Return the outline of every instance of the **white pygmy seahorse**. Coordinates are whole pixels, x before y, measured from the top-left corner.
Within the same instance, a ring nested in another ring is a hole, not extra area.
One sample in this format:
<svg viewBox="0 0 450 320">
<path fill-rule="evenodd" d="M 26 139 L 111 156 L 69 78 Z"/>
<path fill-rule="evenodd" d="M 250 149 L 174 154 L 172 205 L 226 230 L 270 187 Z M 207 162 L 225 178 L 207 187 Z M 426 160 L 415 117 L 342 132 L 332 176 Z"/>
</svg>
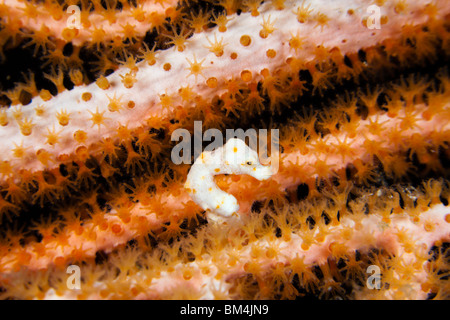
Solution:
<svg viewBox="0 0 450 320">
<path fill-rule="evenodd" d="M 260 163 L 257 152 L 247 146 L 243 140 L 234 138 L 228 140 L 225 145 L 212 151 L 205 151 L 196 159 L 189 172 L 185 183 L 185 187 L 193 200 L 207 212 L 218 214 L 223 217 L 228 217 L 239 210 L 239 205 L 236 198 L 220 189 L 214 182 L 214 175 L 223 174 L 233 174 L 238 175 L 243 174 L 247 174 L 259 180 L 265 180 L 271 177 L 273 173 L 271 166 L 265 166 Z"/>
</svg>

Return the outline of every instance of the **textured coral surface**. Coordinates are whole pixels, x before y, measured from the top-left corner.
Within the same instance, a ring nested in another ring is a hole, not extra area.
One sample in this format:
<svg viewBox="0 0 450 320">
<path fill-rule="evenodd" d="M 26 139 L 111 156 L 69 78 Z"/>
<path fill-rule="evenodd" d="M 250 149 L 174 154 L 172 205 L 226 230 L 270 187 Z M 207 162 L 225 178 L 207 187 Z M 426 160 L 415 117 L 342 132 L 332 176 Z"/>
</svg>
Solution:
<svg viewBox="0 0 450 320">
<path fill-rule="evenodd" d="M 2 0 L 0 8 L 0 299 L 450 299 L 450 169 L 450 2 L 442 0 L 283 0 L 192 0 L 102 0 Z M 172 138 L 179 128 L 194 137 L 194 121 L 201 121 L 203 131 L 217 128 L 224 136 L 227 129 L 279 130 L 279 168 L 269 179 L 260 181 L 249 175 L 216 174 L 214 184 L 237 199 L 239 211 L 220 220 L 193 201 L 185 184 L 191 164 L 175 164 L 171 153 L 178 142 Z M 72 272 L 73 266 L 79 268 L 79 288 Z"/>
</svg>

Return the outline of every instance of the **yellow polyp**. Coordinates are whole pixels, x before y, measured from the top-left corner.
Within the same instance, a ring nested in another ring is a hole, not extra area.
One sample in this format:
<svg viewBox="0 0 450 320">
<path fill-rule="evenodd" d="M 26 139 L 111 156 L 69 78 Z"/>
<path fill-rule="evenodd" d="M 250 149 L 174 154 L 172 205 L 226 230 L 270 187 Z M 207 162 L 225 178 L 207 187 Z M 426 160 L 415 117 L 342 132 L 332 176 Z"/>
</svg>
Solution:
<svg viewBox="0 0 450 320">
<path fill-rule="evenodd" d="M 136 33 L 135 26 L 128 23 L 126 25 L 122 25 L 122 32 L 123 38 L 128 40 L 131 41 L 135 39 L 136 37 Z"/>
<path fill-rule="evenodd" d="M 204 62 L 205 58 L 199 62 L 197 60 L 195 56 L 194 54 L 194 60 L 193 62 L 187 58 L 186 59 L 189 64 L 189 68 L 185 68 L 190 71 L 189 75 L 187 77 L 194 75 L 195 78 L 197 82 L 197 79 L 198 75 L 204 76 L 202 72 L 206 67 L 203 67 L 202 64 Z"/>
<path fill-rule="evenodd" d="M 123 125 L 119 125 L 119 126 L 117 129 L 117 137 L 118 137 L 120 141 L 126 141 L 131 138 L 131 132 L 127 127 Z"/>
<path fill-rule="evenodd" d="M 145 50 L 142 49 L 142 47 L 139 51 L 143 54 L 141 57 L 142 58 L 146 61 L 148 62 L 146 63 L 150 66 L 154 65 L 156 62 L 156 55 L 155 51 L 156 47 L 156 44 L 154 45 L 152 49 L 149 49 L 146 43 L 143 43 Z"/>
<path fill-rule="evenodd" d="M 59 67 L 56 72 L 53 67 L 50 74 L 44 74 L 44 77 L 53 83 L 56 88 L 58 93 L 62 92 L 66 89 L 64 85 L 64 72 Z"/>
<path fill-rule="evenodd" d="M 183 273 L 183 278 L 186 280 L 190 280 L 193 276 L 193 274 L 191 270 L 189 268 L 187 271 L 186 269 Z"/>
<path fill-rule="evenodd" d="M 13 174 L 12 167 L 9 161 L 0 161 L 0 175 L 4 176 L 8 176 L 12 174 L 12 172 Z"/>
<path fill-rule="evenodd" d="M 127 107 L 130 109 L 133 109 L 135 106 L 135 102 L 131 100 L 127 103 Z"/>
<path fill-rule="evenodd" d="M 394 7 L 394 11 L 399 14 L 405 12 L 407 5 L 405 0 L 401 0 L 397 1 Z"/>
<path fill-rule="evenodd" d="M 265 39 L 276 30 L 274 26 L 274 22 L 271 22 L 270 19 L 270 14 L 267 20 L 263 17 L 263 23 L 260 25 L 263 27 L 260 31 L 259 34 L 261 38 Z"/>
<path fill-rule="evenodd" d="M 226 32 L 227 30 L 227 26 L 226 28 L 227 22 L 231 19 L 229 18 L 228 18 L 226 14 L 222 13 L 217 16 L 213 13 L 213 23 L 217 24 L 219 32 Z"/>
<path fill-rule="evenodd" d="M 87 133 L 85 131 L 81 130 L 76 130 L 78 131 L 75 131 L 73 136 L 74 136 L 75 141 L 81 144 L 81 143 L 85 143 L 87 139 Z"/>
<path fill-rule="evenodd" d="M 208 48 L 210 52 L 214 53 L 217 57 L 221 57 L 224 53 L 224 48 L 226 44 L 223 43 L 223 37 L 219 42 L 215 33 L 214 35 L 214 42 L 213 42 L 207 38 L 206 38 L 210 45 L 211 46 L 206 46 L 207 50 Z"/>
<path fill-rule="evenodd" d="M 22 141 L 20 145 L 16 145 L 14 142 L 15 147 L 16 148 L 12 149 L 12 153 L 15 158 L 23 158 L 25 154 L 27 148 L 23 147 L 23 143 Z"/>
<path fill-rule="evenodd" d="M 16 106 L 15 105 L 13 112 L 12 111 L 13 116 L 16 121 L 20 121 L 21 120 L 23 116 L 23 112 L 21 108 L 22 107 Z"/>
<path fill-rule="evenodd" d="M 324 61 L 328 58 L 329 54 L 329 50 L 325 47 L 323 45 L 319 45 L 314 49 L 314 53 L 316 61 L 320 63 Z"/>
<path fill-rule="evenodd" d="M 281 10 L 285 9 L 285 0 L 272 0 L 272 4 L 276 10 Z"/>
<path fill-rule="evenodd" d="M 382 7 L 385 3 L 387 0 L 375 0 L 374 2 L 377 6 Z"/>
<path fill-rule="evenodd" d="M 429 18 L 434 19 L 438 11 L 436 4 L 430 2 L 423 8 L 424 14 L 426 14 Z"/>
<path fill-rule="evenodd" d="M 72 81 L 75 86 L 79 86 L 83 84 L 83 81 L 84 77 L 82 72 L 78 69 L 72 69 L 74 70 L 70 70 L 69 73 L 70 80 Z"/>
<path fill-rule="evenodd" d="M 56 113 L 56 117 L 58 120 L 58 121 L 61 126 L 67 126 L 69 122 L 70 118 L 70 116 L 65 110 L 61 110 L 61 111 Z"/>
<path fill-rule="evenodd" d="M 174 45 L 175 50 L 179 52 L 183 52 L 185 50 L 186 46 L 186 41 L 190 34 L 190 32 L 185 32 L 184 27 L 182 27 L 179 34 L 178 32 L 177 34 L 176 30 L 172 31 L 175 33 L 172 35 L 168 35 L 166 36 L 172 40 L 168 42 L 168 45 Z"/>
<path fill-rule="evenodd" d="M 34 125 L 31 120 L 25 119 L 19 123 L 21 133 L 25 136 L 27 136 L 31 135 L 32 131 L 32 129 Z"/>
<path fill-rule="evenodd" d="M 448 223 L 450 223 L 450 214 L 446 214 L 444 220 Z"/>
<path fill-rule="evenodd" d="M 170 71 L 171 69 L 171 64 L 170 63 L 166 63 L 163 65 L 163 69 L 166 71 Z"/>
<path fill-rule="evenodd" d="M 82 95 L 82 100 L 86 102 L 90 100 L 92 98 L 92 94 L 89 92 L 84 92 Z"/>
<path fill-rule="evenodd" d="M 98 110 L 98 107 L 96 107 L 96 112 L 91 112 L 89 109 L 88 111 L 91 115 L 92 116 L 90 119 L 92 122 L 92 127 L 96 125 L 97 125 L 100 130 L 100 125 L 104 125 L 104 122 L 107 118 L 104 117 L 104 114 L 106 111 L 101 112 L 101 114 Z"/>
<path fill-rule="evenodd" d="M 244 82 L 248 82 L 252 80 L 252 72 L 248 70 L 245 70 L 241 72 L 241 78 Z"/>
<path fill-rule="evenodd" d="M 327 15 L 322 13 L 318 13 L 315 18 L 317 23 L 315 27 L 319 26 L 321 27 L 321 31 L 323 31 L 324 26 L 328 26 L 328 22 L 330 19 Z"/>
<path fill-rule="evenodd" d="M 47 135 L 47 139 L 46 143 L 52 146 L 58 143 L 60 137 L 59 136 L 59 132 L 56 132 L 54 127 L 52 131 L 51 130 L 47 128 L 48 133 Z"/>
<path fill-rule="evenodd" d="M 122 108 L 120 99 L 122 97 L 116 98 L 116 93 L 113 94 L 115 95 L 111 98 L 107 95 L 108 100 L 109 98 L 108 110 L 111 112 L 119 112 Z"/>
<path fill-rule="evenodd" d="M 67 154 L 61 154 L 57 156 L 56 159 L 60 162 L 65 162 L 69 160 L 70 158 L 71 157 Z"/>
<path fill-rule="evenodd" d="M 51 99 L 52 97 L 51 92 L 46 89 L 44 89 L 40 91 L 39 95 L 43 101 L 47 101 Z"/>
<path fill-rule="evenodd" d="M 110 84 L 107 78 L 102 75 L 96 81 L 97 86 L 101 89 L 104 90 L 105 90 L 109 89 L 110 85 Z"/>
<path fill-rule="evenodd" d="M 234 60 L 238 57 L 237 53 L 236 52 L 232 52 L 230 55 L 230 58 Z"/>
<path fill-rule="evenodd" d="M 263 68 L 265 69 L 261 70 L 261 72 L 260 72 L 263 77 L 265 77 L 265 78 L 270 76 L 270 72 L 267 68 Z"/>
<path fill-rule="evenodd" d="M 251 43 L 251 37 L 247 35 L 242 35 L 244 36 L 241 36 L 240 40 L 240 44 L 243 46 L 249 46 Z"/>
<path fill-rule="evenodd" d="M 188 102 L 186 101 L 191 101 L 192 97 L 194 96 L 194 94 L 191 87 L 189 86 L 185 86 L 187 87 L 181 87 L 178 91 L 179 94 L 183 101 Z"/>
<path fill-rule="evenodd" d="M 0 124 L 1 126 L 5 126 L 8 125 L 9 122 L 6 111 L 5 110 L 1 110 L 0 113 Z"/>
<path fill-rule="evenodd" d="M 302 49 L 303 45 L 303 42 L 304 38 L 300 37 L 298 30 L 296 35 L 295 35 L 291 33 L 291 37 L 289 41 L 289 44 L 290 48 L 294 50 L 296 54 L 298 50 Z"/>
<path fill-rule="evenodd" d="M 134 72 L 129 72 L 124 75 L 120 75 L 120 77 L 123 79 L 121 80 L 125 88 L 129 89 L 133 87 L 133 86 L 137 81 L 136 77 Z"/>
<path fill-rule="evenodd" d="M 158 95 L 160 100 L 160 103 L 163 108 L 165 108 L 169 109 L 173 105 L 173 101 L 172 97 L 168 94 L 160 94 L 162 95 Z"/>
<path fill-rule="evenodd" d="M 61 34 L 65 41 L 66 40 L 68 42 L 72 41 L 78 34 L 78 29 L 74 28 L 66 28 L 62 30 Z"/>
<path fill-rule="evenodd" d="M 434 224 L 432 222 L 428 221 L 427 220 L 424 224 L 424 230 L 427 232 L 432 232 L 434 229 Z"/>
<path fill-rule="evenodd" d="M 294 14 L 296 14 L 298 22 L 303 24 L 304 23 L 308 20 L 313 9 L 310 9 L 310 6 L 312 5 L 308 4 L 305 8 L 305 1 L 303 1 L 300 7 L 297 8 L 297 11 L 293 11 Z"/>
<path fill-rule="evenodd" d="M 266 254 L 267 258 L 272 259 L 276 257 L 277 253 L 275 249 L 273 248 L 269 248 L 266 250 Z"/>
<path fill-rule="evenodd" d="M 39 149 L 36 153 L 37 159 L 45 166 L 47 166 L 49 161 L 51 160 L 51 154 L 47 151 L 44 149 Z"/>
<path fill-rule="evenodd" d="M 78 159 L 82 161 L 86 161 L 87 158 L 89 158 L 89 153 L 87 147 L 83 146 L 79 146 L 75 151 L 76 156 L 77 154 Z"/>
<path fill-rule="evenodd" d="M 115 234 L 117 235 L 121 233 L 122 233 L 123 229 L 122 228 L 119 224 L 115 223 L 117 224 L 113 224 L 111 227 L 111 231 Z"/>
<path fill-rule="evenodd" d="M 45 106 L 43 105 L 39 105 L 35 107 L 35 112 L 37 116 L 43 116 L 45 112 Z"/>
<path fill-rule="evenodd" d="M 271 59 L 276 57 L 276 51 L 273 49 L 269 49 L 266 51 L 266 55 L 268 58 L 272 58 Z"/>
<path fill-rule="evenodd" d="M 136 21 L 140 22 L 144 22 L 146 18 L 145 13 L 145 11 L 140 8 L 136 8 L 133 12 L 133 16 Z"/>
<path fill-rule="evenodd" d="M 218 84 L 218 82 L 217 78 L 213 77 L 206 79 L 206 83 L 209 88 L 216 88 Z"/>
</svg>

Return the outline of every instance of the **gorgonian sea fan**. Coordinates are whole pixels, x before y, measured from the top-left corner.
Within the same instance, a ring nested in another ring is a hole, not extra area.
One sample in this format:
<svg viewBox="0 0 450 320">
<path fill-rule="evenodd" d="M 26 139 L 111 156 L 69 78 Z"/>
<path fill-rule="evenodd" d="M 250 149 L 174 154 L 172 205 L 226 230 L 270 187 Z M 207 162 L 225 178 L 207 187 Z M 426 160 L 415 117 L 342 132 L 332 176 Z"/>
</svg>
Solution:
<svg viewBox="0 0 450 320">
<path fill-rule="evenodd" d="M 1 101 L 0 130 L 3 151 L 0 155 L 0 297 L 7 299 L 77 298 L 82 299 L 167 299 L 172 298 L 287 299 L 299 297 L 333 298 L 448 299 L 450 212 L 449 167 L 450 85 L 448 72 L 450 4 L 445 1 L 374 0 L 316 1 L 152 1 L 50 1 L 4 0 L 0 6 Z M 216 175 L 215 184 L 238 200 L 240 210 L 224 223 L 209 220 L 209 213 L 192 200 L 184 186 L 191 164 L 174 164 L 170 154 L 176 144 L 170 137 L 179 128 L 194 135 L 194 121 L 201 121 L 203 129 L 280 129 L 280 170 L 263 182 L 247 175 Z M 81 274 L 79 289 L 68 285 L 68 266 L 78 266 Z M 371 269 L 382 275 L 373 282 Z"/>
</svg>

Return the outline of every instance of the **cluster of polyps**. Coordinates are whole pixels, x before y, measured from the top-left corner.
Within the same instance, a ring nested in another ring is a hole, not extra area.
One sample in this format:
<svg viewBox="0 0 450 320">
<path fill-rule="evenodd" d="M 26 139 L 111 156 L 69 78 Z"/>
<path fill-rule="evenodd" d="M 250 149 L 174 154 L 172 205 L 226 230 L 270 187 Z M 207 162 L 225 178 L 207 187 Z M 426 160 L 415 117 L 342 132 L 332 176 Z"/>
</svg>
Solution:
<svg viewBox="0 0 450 320">
<path fill-rule="evenodd" d="M 274 104 L 285 100 L 285 95 L 279 87 L 280 81 L 273 76 L 277 70 L 291 67 L 287 62 L 296 57 L 303 65 L 310 61 L 321 61 L 323 57 L 331 54 L 331 48 L 335 48 L 343 55 L 350 52 L 358 52 L 359 48 L 372 46 L 395 34 L 400 34 L 404 25 L 411 21 L 418 23 L 426 22 L 427 16 L 420 9 L 427 1 L 408 3 L 410 12 L 399 13 L 391 3 L 381 7 L 381 12 L 389 15 L 389 25 L 378 30 L 370 30 L 361 23 L 367 15 L 368 2 L 357 0 L 347 0 L 338 2 L 316 1 L 314 9 L 294 1 L 286 1 L 281 9 L 267 2 L 259 8 L 260 16 L 253 16 L 250 12 L 232 16 L 225 30 L 219 27 L 194 35 L 183 43 L 183 51 L 169 50 L 158 52 L 148 51 L 149 60 L 134 64 L 134 58 L 130 60 L 131 64 L 120 68 L 112 76 L 98 78 L 96 83 L 80 86 L 70 91 L 60 92 L 54 99 L 48 92 L 37 97 L 24 109 L 17 107 L 1 110 L 0 117 L 0 134 L 6 151 L 0 155 L 0 161 L 5 161 L 5 165 L 13 168 L 0 177 L 16 175 L 22 169 L 35 171 L 57 166 L 61 161 L 81 147 L 89 148 L 103 138 L 116 138 L 118 129 L 124 125 L 133 130 L 143 125 L 142 121 L 170 111 L 178 105 L 192 106 L 196 100 L 183 102 L 179 93 L 185 91 L 191 94 L 209 97 L 229 91 L 230 111 L 235 108 L 239 87 L 234 80 L 240 78 L 246 83 L 263 80 L 263 90 Z M 325 74 L 316 70 L 313 74 L 313 84 L 326 83 Z M 438 3 L 436 17 L 444 16 L 448 9 L 448 4 Z M 301 36 L 309 34 L 314 41 Z M 300 18 L 301 14 L 307 14 L 308 19 Z"/>
</svg>

